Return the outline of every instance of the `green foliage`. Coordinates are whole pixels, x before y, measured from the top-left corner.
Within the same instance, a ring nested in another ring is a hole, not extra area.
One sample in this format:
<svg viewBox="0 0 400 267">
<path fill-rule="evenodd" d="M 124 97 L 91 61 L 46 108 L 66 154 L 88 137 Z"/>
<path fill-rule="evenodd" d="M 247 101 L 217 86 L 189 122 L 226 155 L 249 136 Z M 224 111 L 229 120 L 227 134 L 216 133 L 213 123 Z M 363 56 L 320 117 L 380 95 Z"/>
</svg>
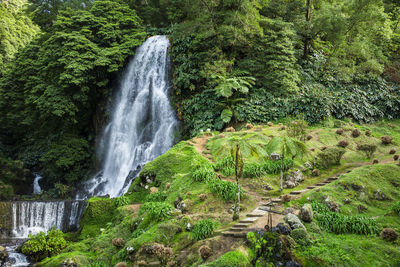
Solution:
<svg viewBox="0 0 400 267">
<path fill-rule="evenodd" d="M 51 230 L 46 234 L 42 232 L 34 236 L 29 234 L 29 240 L 24 244 L 22 248 L 22 252 L 37 261 L 44 259 L 44 258 L 53 256 L 59 254 L 61 250 L 65 248 L 67 244 L 63 236 L 63 233 L 59 230 Z"/>
<path fill-rule="evenodd" d="M 352 233 L 356 234 L 369 235 L 377 235 L 380 230 L 375 220 L 362 216 L 348 216 L 340 213 L 332 212 L 323 204 L 313 202 L 312 204 L 313 210 L 317 212 L 316 217 L 317 222 L 320 227 L 325 230 L 338 234 Z"/>
<path fill-rule="evenodd" d="M 83 266 L 85 267 L 105 267 L 109 266 L 104 262 L 100 262 L 100 261 L 98 262 L 94 262 L 88 265 Z"/>
<path fill-rule="evenodd" d="M 120 207 L 125 206 L 130 204 L 130 200 L 129 197 L 125 196 L 122 196 L 114 198 L 114 203 L 117 208 Z"/>
<path fill-rule="evenodd" d="M 370 144 L 366 143 L 364 144 L 360 144 L 357 146 L 357 150 L 361 151 L 365 154 L 368 159 L 371 159 L 373 155 L 377 149 L 377 145 L 373 144 Z"/>
<path fill-rule="evenodd" d="M 243 252 L 239 251 L 229 251 L 214 261 L 210 263 L 199 265 L 202 267 L 229 267 L 233 266 L 238 267 L 245 267 L 250 266 L 250 262 L 246 255 Z"/>
<path fill-rule="evenodd" d="M 144 214 L 152 221 L 158 222 L 170 218 L 171 216 L 170 212 L 174 210 L 173 205 L 172 207 L 169 203 L 163 202 L 147 202 L 141 206 L 139 213 L 140 215 L 144 215 Z"/>
<path fill-rule="evenodd" d="M 279 234 L 275 232 L 265 232 L 262 234 L 255 233 L 250 231 L 247 235 L 247 239 L 249 244 L 249 246 L 253 253 L 253 258 L 251 262 L 253 266 L 266 266 L 268 263 L 275 262 L 277 253 L 280 253 L 281 248 L 280 245 L 281 243 L 279 239 Z"/>
<path fill-rule="evenodd" d="M 307 122 L 304 120 L 294 120 L 290 122 L 289 123 L 287 127 L 287 133 L 289 137 L 294 137 L 304 142 L 306 139 L 306 129 L 308 126 Z"/>
<path fill-rule="evenodd" d="M 147 202 L 161 202 L 165 201 L 167 197 L 166 193 L 158 191 L 158 192 L 151 194 L 148 195 L 145 200 Z"/>
<path fill-rule="evenodd" d="M 319 152 L 317 156 L 318 160 L 317 164 L 322 168 L 327 169 L 333 166 L 340 165 L 340 161 L 342 157 L 345 153 L 345 149 L 340 147 L 329 147 L 323 151 Z"/>
<path fill-rule="evenodd" d="M 394 203 L 391 208 L 392 212 L 393 212 L 398 215 L 400 215 L 400 201 L 398 201 Z"/>
<path fill-rule="evenodd" d="M 194 225 L 192 232 L 193 236 L 195 240 L 200 240 L 205 239 L 213 235 L 214 231 L 215 230 L 217 225 L 215 221 L 208 219 L 203 219 L 205 220 L 201 220 Z"/>
<path fill-rule="evenodd" d="M 7 65 L 13 61 L 16 53 L 32 40 L 38 32 L 38 27 L 34 25 L 28 15 L 24 11 L 24 7 L 28 2 L 24 0 L 13 0 L 11 1 L 2 1 L 0 4 L 0 78 L 6 70 Z"/>
<path fill-rule="evenodd" d="M 296 243 L 302 246 L 309 246 L 311 243 L 310 237 L 307 231 L 303 228 L 297 228 L 291 231 L 290 235 Z"/>
<path fill-rule="evenodd" d="M 212 168 L 208 166 L 201 166 L 197 168 L 196 168 L 191 171 L 191 177 L 194 181 L 199 182 L 208 182 L 211 180 L 216 178 L 216 174 L 213 168 Z"/>
<path fill-rule="evenodd" d="M 137 46 L 141 44 L 144 38 L 144 33 L 139 17 L 127 4 L 117 1 L 97 0 L 86 10 L 68 9 L 58 14 L 53 24 L 46 33 L 40 35 L 19 52 L 13 63 L 0 82 L 0 108 L 2 116 L 0 118 L 2 132 L 7 133 L 7 142 L 21 158 L 32 158 L 28 151 L 36 151 L 35 161 L 31 162 L 32 166 L 43 167 L 43 173 L 49 181 L 74 183 L 85 178 L 92 163 L 90 159 L 93 152 L 88 148 L 93 146 L 94 136 L 99 130 L 104 120 L 106 102 L 112 91 L 111 81 Z M 38 123 L 45 127 L 37 127 Z"/>
<path fill-rule="evenodd" d="M 212 180 L 208 182 L 208 186 L 211 192 L 217 195 L 222 199 L 226 201 L 232 201 L 236 199 L 237 195 L 237 185 L 234 183 L 230 181 L 226 181 L 218 179 L 212 179 Z M 240 192 L 241 196 L 244 193 L 240 187 Z"/>
</svg>

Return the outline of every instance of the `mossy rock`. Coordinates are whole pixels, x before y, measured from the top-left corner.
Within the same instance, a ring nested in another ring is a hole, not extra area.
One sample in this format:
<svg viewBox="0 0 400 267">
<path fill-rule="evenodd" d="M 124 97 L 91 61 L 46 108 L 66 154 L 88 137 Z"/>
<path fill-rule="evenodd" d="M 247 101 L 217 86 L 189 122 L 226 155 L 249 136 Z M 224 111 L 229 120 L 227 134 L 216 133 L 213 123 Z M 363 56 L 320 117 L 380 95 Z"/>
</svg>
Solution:
<svg viewBox="0 0 400 267">
<path fill-rule="evenodd" d="M 0 235 L 2 231 L 10 231 L 12 228 L 12 202 L 0 202 Z"/>
<path fill-rule="evenodd" d="M 88 200 L 88 205 L 85 211 L 80 224 L 81 226 L 80 232 L 80 236 L 83 238 L 96 236 L 96 235 L 100 234 L 100 228 L 105 228 L 108 222 L 112 222 L 114 218 L 117 213 L 117 209 L 115 207 L 113 199 L 95 197 Z"/>
</svg>

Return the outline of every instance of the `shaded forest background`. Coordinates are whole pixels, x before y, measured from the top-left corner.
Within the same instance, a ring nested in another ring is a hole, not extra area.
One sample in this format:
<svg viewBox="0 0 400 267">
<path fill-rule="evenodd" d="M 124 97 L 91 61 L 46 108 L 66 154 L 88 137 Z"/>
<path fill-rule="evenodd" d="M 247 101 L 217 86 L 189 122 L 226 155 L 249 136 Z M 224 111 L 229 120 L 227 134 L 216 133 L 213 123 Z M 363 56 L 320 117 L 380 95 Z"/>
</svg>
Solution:
<svg viewBox="0 0 400 267">
<path fill-rule="evenodd" d="M 400 2 L 396 0 L 165 0 L 120 0 L 116 1 L 98 0 L 30 0 L 3 0 L 0 5 L 0 184 L 2 197 L 16 193 L 27 193 L 27 182 L 32 180 L 31 171 L 38 171 L 45 177 L 48 188 L 53 188 L 55 197 L 64 194 L 79 182 L 87 178 L 96 167 L 95 140 L 107 120 L 109 105 L 121 71 L 139 45 L 150 35 L 165 34 L 172 40 L 171 54 L 173 65 L 171 99 L 182 122 L 182 137 L 188 137 L 208 128 L 219 130 L 230 125 L 238 125 L 242 122 L 260 123 L 292 117 L 302 117 L 310 123 L 317 123 L 329 117 L 353 120 L 358 123 L 367 123 L 376 120 L 400 117 Z"/>
</svg>

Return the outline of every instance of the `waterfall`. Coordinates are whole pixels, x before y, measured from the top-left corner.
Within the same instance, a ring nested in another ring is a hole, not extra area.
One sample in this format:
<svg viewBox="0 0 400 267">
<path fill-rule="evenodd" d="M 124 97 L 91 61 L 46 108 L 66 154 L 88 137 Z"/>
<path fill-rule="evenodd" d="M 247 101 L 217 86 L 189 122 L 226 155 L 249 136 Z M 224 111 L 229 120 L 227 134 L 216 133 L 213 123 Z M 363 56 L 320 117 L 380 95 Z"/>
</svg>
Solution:
<svg viewBox="0 0 400 267">
<path fill-rule="evenodd" d="M 39 179 L 40 181 L 43 177 L 36 173 L 33 175 L 35 175 L 33 187 L 33 193 L 35 194 L 39 194 L 41 192 L 41 188 L 39 184 Z"/>
<path fill-rule="evenodd" d="M 178 124 L 168 98 L 168 94 L 170 86 L 169 79 L 169 59 L 168 55 L 169 41 L 166 36 L 155 36 L 148 39 L 138 48 L 134 57 L 129 64 L 121 82 L 114 104 L 111 120 L 107 126 L 101 139 L 98 153 L 102 160 L 102 171 L 84 185 L 85 189 L 78 195 L 78 199 L 85 198 L 95 195 L 104 195 L 108 194 L 112 197 L 116 197 L 126 193 L 132 180 L 137 176 L 144 164 L 164 153 L 173 145 L 175 132 Z"/>
<path fill-rule="evenodd" d="M 63 231 L 67 231 L 78 227 L 79 221 L 85 207 L 85 201 L 53 201 L 49 202 L 39 201 L 18 201 L 12 203 L 12 234 L 14 238 L 27 238 L 29 234 L 36 234 L 42 231 L 46 232 L 53 227 Z"/>
</svg>

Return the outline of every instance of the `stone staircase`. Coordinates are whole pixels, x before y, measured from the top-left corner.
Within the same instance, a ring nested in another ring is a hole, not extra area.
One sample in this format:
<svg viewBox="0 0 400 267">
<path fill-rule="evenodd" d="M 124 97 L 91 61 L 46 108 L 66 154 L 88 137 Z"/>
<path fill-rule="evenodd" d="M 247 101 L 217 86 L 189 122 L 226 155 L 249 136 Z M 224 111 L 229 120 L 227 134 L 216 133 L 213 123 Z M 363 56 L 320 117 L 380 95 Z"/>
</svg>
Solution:
<svg viewBox="0 0 400 267">
<path fill-rule="evenodd" d="M 317 183 L 311 186 L 308 186 L 306 189 L 295 191 L 290 192 L 289 195 L 295 196 L 298 197 L 304 193 L 305 192 L 312 190 L 316 188 L 322 187 L 330 183 L 339 179 L 339 177 L 331 177 L 322 182 Z"/>
<path fill-rule="evenodd" d="M 239 238 L 245 238 L 250 229 L 249 226 L 253 224 L 259 219 L 264 216 L 268 213 L 267 209 L 273 205 L 281 203 L 281 201 L 279 198 L 273 199 L 266 198 L 262 198 L 262 200 L 268 200 L 268 202 L 264 203 L 262 203 L 255 209 L 251 212 L 247 214 L 245 218 L 241 219 L 238 223 L 234 225 L 226 231 L 221 233 L 223 236 L 227 236 Z"/>
</svg>

